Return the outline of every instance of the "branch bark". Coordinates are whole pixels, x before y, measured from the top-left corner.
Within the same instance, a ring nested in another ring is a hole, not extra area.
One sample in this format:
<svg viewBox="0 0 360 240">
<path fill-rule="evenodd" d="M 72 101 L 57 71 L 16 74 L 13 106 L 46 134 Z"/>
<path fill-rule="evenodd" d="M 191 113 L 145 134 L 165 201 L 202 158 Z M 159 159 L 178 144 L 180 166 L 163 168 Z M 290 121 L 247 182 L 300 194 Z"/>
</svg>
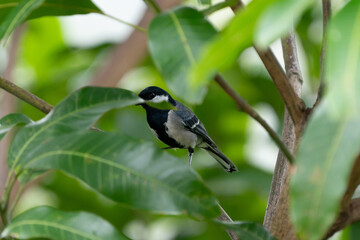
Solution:
<svg viewBox="0 0 360 240">
<path fill-rule="evenodd" d="M 288 79 L 283 69 L 270 48 L 263 50 L 255 46 L 254 47 L 263 63 L 274 83 L 279 93 L 282 98 L 285 105 L 294 123 L 300 123 L 303 121 L 305 112 L 305 105 L 299 95 L 295 92 Z M 232 10 L 235 11 L 244 6 L 241 0 L 240 0 L 238 5 L 232 7 Z"/>
<path fill-rule="evenodd" d="M 284 158 L 283 154 L 279 152 L 273 178 L 266 212 L 264 220 L 264 226 L 269 229 L 272 234 L 279 239 L 296 239 L 295 232 L 290 221 L 289 212 L 288 194 L 289 190 L 289 165 Z M 282 39 L 283 53 L 288 82 L 296 95 L 300 98 L 302 83 L 302 78 L 297 55 L 297 51 L 294 33 L 291 31 L 288 36 Z M 304 114 L 299 122 L 295 122 L 291 119 L 289 110 L 285 108 L 284 119 L 284 124 L 282 138 L 285 144 L 292 153 L 296 152 L 300 136 L 304 128 L 305 121 Z"/>
<path fill-rule="evenodd" d="M 241 96 L 234 90 L 231 87 L 218 73 L 214 78 L 214 79 L 223 89 L 236 103 L 239 110 L 245 112 L 262 126 L 263 126 L 270 136 L 276 143 L 286 158 L 287 158 L 289 162 L 293 162 L 293 157 L 291 153 L 281 140 L 277 134 L 268 124 Z"/>
<path fill-rule="evenodd" d="M 218 220 L 226 222 L 233 222 L 229 215 L 227 213 L 218 202 L 218 205 L 221 211 L 221 215 L 218 218 Z M 230 239 L 235 240 L 240 240 L 236 234 L 233 231 L 227 230 L 226 231 L 228 234 L 230 238 Z"/>
<path fill-rule="evenodd" d="M 324 239 L 331 237 L 335 233 L 343 229 L 347 226 L 355 222 L 360 220 L 360 198 L 352 199 L 354 193 L 356 189 L 360 183 L 360 154 L 356 159 L 349 178 L 347 188 L 342 199 L 341 203 L 341 207 L 337 218 L 331 227 L 325 235 Z"/>
</svg>

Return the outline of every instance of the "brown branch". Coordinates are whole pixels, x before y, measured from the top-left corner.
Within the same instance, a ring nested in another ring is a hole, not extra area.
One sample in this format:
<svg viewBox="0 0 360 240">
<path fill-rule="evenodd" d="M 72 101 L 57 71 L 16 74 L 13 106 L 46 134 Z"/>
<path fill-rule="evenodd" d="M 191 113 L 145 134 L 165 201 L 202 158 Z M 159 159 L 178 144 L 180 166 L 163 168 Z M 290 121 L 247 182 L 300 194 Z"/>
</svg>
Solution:
<svg viewBox="0 0 360 240">
<path fill-rule="evenodd" d="M 289 165 L 285 160 L 283 155 L 279 152 L 270 191 L 268 203 L 264 220 L 264 226 L 268 228 L 278 239 L 296 239 L 295 233 L 289 217 L 289 205 L 288 201 L 289 181 Z M 282 39 L 283 54 L 287 76 L 290 85 L 296 95 L 300 97 L 302 84 L 302 77 L 297 55 L 297 51 L 294 33 L 291 31 L 288 36 Z M 291 119 L 288 109 L 285 109 L 284 120 L 284 124 L 282 138 L 286 146 L 294 153 L 296 150 L 300 136 L 304 128 L 305 120 L 303 113 L 301 120 L 294 123 Z"/>
<path fill-rule="evenodd" d="M 268 124 L 247 102 L 246 100 L 245 100 L 233 89 L 231 87 L 218 73 L 214 78 L 214 79 L 223 89 L 236 103 L 239 110 L 244 112 L 246 113 L 260 124 L 268 133 L 287 158 L 289 162 L 293 162 L 293 157 L 278 135 Z"/>
<path fill-rule="evenodd" d="M 353 166 L 348 182 L 347 188 L 342 199 L 340 206 L 340 210 L 337 218 L 331 227 L 325 235 L 324 239 L 328 238 L 338 231 L 343 229 L 347 226 L 355 222 L 360 220 L 360 198 L 352 199 L 354 193 L 356 189 L 360 183 L 360 155 L 358 155 Z"/>
<path fill-rule="evenodd" d="M 218 218 L 218 220 L 226 222 L 233 222 L 229 215 L 227 213 L 218 202 L 218 205 L 221 211 L 221 215 Z M 230 239 L 235 240 L 240 240 L 237 235 L 233 231 L 227 230 L 226 231 L 228 234 L 230 238 Z"/>
<path fill-rule="evenodd" d="M 129 37 L 126 41 L 121 43 L 116 46 L 109 57 L 106 62 L 94 75 L 91 85 L 97 86 L 112 87 L 116 86 L 121 79 L 128 71 L 136 66 L 140 61 L 146 57 L 147 53 L 147 35 L 142 32 L 137 31 L 133 31 Z M 147 9 L 143 17 L 138 24 L 140 27 L 147 28 L 149 24 L 154 17 L 154 13 L 149 9 Z M 160 0 L 158 2 L 162 10 L 163 9 L 167 9 L 177 5 L 182 2 L 179 0 Z"/>
<path fill-rule="evenodd" d="M 312 108 L 315 108 L 320 102 L 321 101 L 324 88 L 325 70 L 325 63 L 327 48 L 327 43 L 326 45 L 327 37 L 327 30 L 329 19 L 331 16 L 331 0 L 322 0 L 323 20 L 323 28 L 322 45 L 320 59 L 320 84 L 318 90 L 317 98 Z"/>
<path fill-rule="evenodd" d="M 0 87 L 13 95 L 19 98 L 38 109 L 47 114 L 48 113 L 53 109 L 53 106 L 49 104 L 43 100 L 26 90 L 20 87 L 0 76 Z"/>
<path fill-rule="evenodd" d="M 305 109 L 305 105 L 300 97 L 294 90 L 291 86 L 283 69 L 270 48 L 263 50 L 255 46 L 254 47 L 262 61 L 269 74 L 273 81 L 292 119 L 295 123 L 302 122 Z M 237 6 L 232 7 L 232 10 L 235 11 L 239 8 L 243 7 L 244 5 L 241 0 Z"/>
</svg>

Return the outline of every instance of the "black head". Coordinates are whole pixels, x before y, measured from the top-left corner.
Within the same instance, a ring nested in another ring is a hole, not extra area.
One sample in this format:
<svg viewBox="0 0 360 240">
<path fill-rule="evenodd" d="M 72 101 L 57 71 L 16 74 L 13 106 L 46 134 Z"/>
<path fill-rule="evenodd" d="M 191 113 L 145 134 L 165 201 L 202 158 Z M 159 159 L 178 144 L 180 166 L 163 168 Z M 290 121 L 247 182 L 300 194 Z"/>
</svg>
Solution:
<svg viewBox="0 0 360 240">
<path fill-rule="evenodd" d="M 162 89 L 158 87 L 154 86 L 151 86 L 146 88 L 139 93 L 139 97 L 147 101 L 158 103 L 165 101 L 171 103 L 172 105 L 176 105 L 175 101 L 174 100 L 170 95 L 169 93 Z"/>
</svg>

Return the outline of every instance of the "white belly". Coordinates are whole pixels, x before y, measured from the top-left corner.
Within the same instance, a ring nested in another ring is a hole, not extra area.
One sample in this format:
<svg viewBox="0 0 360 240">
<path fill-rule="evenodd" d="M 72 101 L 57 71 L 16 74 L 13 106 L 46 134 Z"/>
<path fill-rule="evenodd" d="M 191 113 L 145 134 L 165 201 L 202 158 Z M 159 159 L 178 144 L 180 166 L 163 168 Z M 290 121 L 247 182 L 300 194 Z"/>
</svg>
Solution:
<svg viewBox="0 0 360 240">
<path fill-rule="evenodd" d="M 186 148 L 190 147 L 193 148 L 197 145 L 198 139 L 197 135 L 191 132 L 187 129 L 184 126 L 184 124 L 181 118 L 177 116 L 175 112 L 171 110 L 170 109 L 167 121 L 168 122 L 164 125 L 167 127 L 166 131 L 168 135 Z"/>
</svg>

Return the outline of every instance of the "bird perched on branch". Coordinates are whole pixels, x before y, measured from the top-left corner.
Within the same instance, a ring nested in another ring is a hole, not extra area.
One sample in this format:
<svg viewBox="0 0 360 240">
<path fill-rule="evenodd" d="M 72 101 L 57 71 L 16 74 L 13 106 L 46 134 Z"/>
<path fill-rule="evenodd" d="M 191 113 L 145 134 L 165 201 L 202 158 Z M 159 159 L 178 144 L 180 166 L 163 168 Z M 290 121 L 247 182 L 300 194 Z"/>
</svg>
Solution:
<svg viewBox="0 0 360 240">
<path fill-rule="evenodd" d="M 168 148 L 183 148 L 188 149 L 189 157 L 189 166 L 191 163 L 195 146 L 205 150 L 228 172 L 238 171 L 236 167 L 217 147 L 213 140 L 209 136 L 204 126 L 201 122 L 191 110 L 171 97 L 169 93 L 158 87 L 152 86 L 146 88 L 139 93 L 139 96 L 146 101 L 140 104 L 146 111 L 148 125 L 157 138 L 169 146 Z M 162 102 L 170 103 L 171 109 L 160 109 L 149 103 L 160 103 Z"/>
</svg>

